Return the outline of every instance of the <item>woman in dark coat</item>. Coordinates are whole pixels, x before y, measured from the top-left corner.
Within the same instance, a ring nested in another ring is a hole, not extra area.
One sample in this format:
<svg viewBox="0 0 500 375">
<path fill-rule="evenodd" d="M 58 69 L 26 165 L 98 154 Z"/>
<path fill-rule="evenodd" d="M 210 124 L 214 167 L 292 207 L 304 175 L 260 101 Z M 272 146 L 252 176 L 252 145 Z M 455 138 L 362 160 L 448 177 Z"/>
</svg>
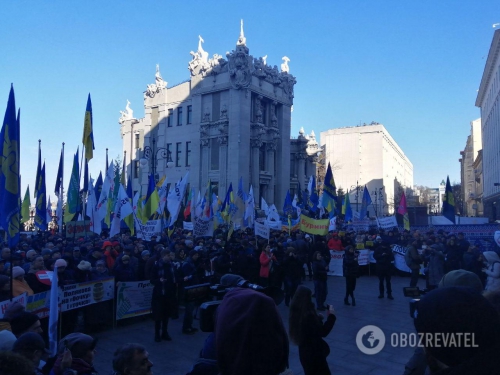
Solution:
<svg viewBox="0 0 500 375">
<path fill-rule="evenodd" d="M 328 267 L 321 254 L 318 250 L 313 255 L 313 260 L 312 267 L 315 292 L 317 306 L 316 306 L 318 310 L 322 311 L 326 310 L 325 302 L 328 291 L 327 290 L 327 275 Z"/>
<path fill-rule="evenodd" d="M 351 296 L 352 302 L 352 306 L 355 306 L 355 300 L 353 292 L 354 292 L 356 285 L 356 280 L 358 276 L 358 267 L 359 269 L 358 260 L 358 252 L 356 252 L 352 246 L 346 247 L 343 262 L 343 275 L 346 281 L 346 294 L 344 300 L 344 305 L 350 305 L 347 297 Z"/>
<path fill-rule="evenodd" d="M 299 286 L 291 303 L 289 318 L 289 335 L 291 342 L 299 346 L 299 358 L 305 375 L 331 375 L 326 359 L 330 352 L 328 344 L 322 339 L 330 333 L 335 323 L 336 319 L 334 308 L 330 305 L 327 314 L 327 319 L 323 323 L 323 316 L 316 312 L 312 298 L 311 290 L 303 286 Z"/>
<path fill-rule="evenodd" d="M 171 262 L 170 250 L 166 249 L 163 249 L 160 254 L 160 258 L 153 266 L 151 274 L 151 284 L 154 284 L 152 299 L 152 313 L 155 324 L 155 341 L 159 343 L 162 339 L 168 341 L 172 340 L 168 333 L 168 325 L 169 317 L 172 315 L 175 304 L 175 295 L 176 289 L 174 272 L 174 268 Z M 160 329 L 162 330 L 161 335 L 160 334 Z"/>
</svg>

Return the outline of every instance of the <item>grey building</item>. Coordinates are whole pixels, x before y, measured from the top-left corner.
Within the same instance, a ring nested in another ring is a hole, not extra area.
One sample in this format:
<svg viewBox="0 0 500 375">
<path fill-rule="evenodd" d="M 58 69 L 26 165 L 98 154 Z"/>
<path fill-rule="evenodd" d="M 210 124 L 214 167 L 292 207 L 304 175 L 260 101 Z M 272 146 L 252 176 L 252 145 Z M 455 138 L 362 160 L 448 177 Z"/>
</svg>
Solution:
<svg viewBox="0 0 500 375">
<path fill-rule="evenodd" d="M 261 195 L 270 203 L 282 204 L 289 188 L 291 179 L 306 181 L 306 173 L 314 173 L 313 159 L 307 154 L 308 142 L 303 136 L 305 143 L 299 151 L 294 148 L 293 156 L 305 163 L 299 162 L 295 170 L 290 170 L 291 148 L 291 109 L 293 104 L 295 77 L 289 73 L 288 58 L 283 56 L 281 67 L 267 65 L 265 57 L 254 58 L 249 52 L 242 26 L 235 49 L 223 56 L 215 54 L 211 59 L 203 48 L 203 40 L 200 35 L 197 52 L 191 51 L 192 60 L 187 63 L 191 78 L 175 86 L 168 87 L 157 66 L 155 83 L 148 85 L 144 95 L 145 118 L 135 119 L 128 103 L 120 119 L 121 129 L 127 172 L 131 175 L 135 192 L 141 188 L 145 194 L 148 174 L 154 173 L 158 178 L 166 174 L 169 182 L 175 182 L 189 170 L 189 181 L 192 187 L 203 192 L 209 179 L 215 192 L 222 198 L 231 182 L 236 193 L 239 179 L 242 175 L 245 191 L 253 184 L 255 200 L 259 205 Z"/>
</svg>

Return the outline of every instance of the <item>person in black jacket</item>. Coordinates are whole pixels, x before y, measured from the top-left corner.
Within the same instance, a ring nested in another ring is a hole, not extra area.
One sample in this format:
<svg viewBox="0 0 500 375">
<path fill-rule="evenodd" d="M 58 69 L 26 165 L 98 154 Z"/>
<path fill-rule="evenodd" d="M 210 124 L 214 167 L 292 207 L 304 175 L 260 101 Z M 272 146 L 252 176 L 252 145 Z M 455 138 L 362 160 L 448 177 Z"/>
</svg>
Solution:
<svg viewBox="0 0 500 375">
<path fill-rule="evenodd" d="M 322 311 L 326 310 L 326 306 L 324 305 L 328 291 L 327 290 L 327 275 L 328 267 L 321 254 L 319 251 L 316 251 L 313 256 L 313 261 L 312 265 L 313 275 L 315 290 L 316 301 L 318 310 Z"/>
<path fill-rule="evenodd" d="M 294 248 L 288 247 L 282 265 L 284 276 L 285 305 L 288 307 L 291 299 L 293 299 L 295 293 L 301 281 L 302 269 L 303 269 L 301 261 L 298 259 Z"/>
<path fill-rule="evenodd" d="M 331 374 L 326 359 L 330 352 L 330 348 L 323 338 L 329 334 L 335 324 L 336 318 L 334 309 L 330 305 L 327 314 L 326 322 L 322 322 L 323 316 L 318 314 L 311 299 L 311 290 L 303 286 L 299 286 L 291 303 L 289 319 L 289 336 L 291 341 L 299 347 L 299 358 L 305 375 L 327 375 Z"/>
<path fill-rule="evenodd" d="M 358 260 L 358 252 L 351 246 L 346 247 L 343 262 L 343 275 L 346 281 L 346 294 L 344 300 L 344 305 L 350 305 L 347 297 L 351 296 L 352 306 L 356 306 L 354 295 L 353 293 L 355 289 L 356 285 L 356 280 L 358 276 L 358 267 L 359 269 Z"/>
<path fill-rule="evenodd" d="M 375 248 L 373 256 L 376 261 L 376 267 L 377 275 L 379 279 L 379 294 L 378 298 L 384 298 L 384 279 L 386 286 L 388 299 L 393 300 L 392 291 L 391 280 L 394 258 L 393 252 L 386 241 L 382 242 Z"/>
<path fill-rule="evenodd" d="M 183 278 L 182 280 L 184 286 L 191 286 L 199 284 L 198 269 L 196 263 L 199 257 L 199 253 L 194 250 L 189 251 L 189 256 L 186 260 L 182 265 L 182 274 Z M 192 327 L 193 321 L 194 301 L 185 301 L 185 313 L 183 323 L 182 332 L 185 334 L 192 334 L 197 333 L 198 329 Z"/>
<path fill-rule="evenodd" d="M 171 341 L 172 339 L 168 333 L 168 322 L 175 304 L 175 293 L 176 289 L 175 282 L 174 269 L 171 261 L 170 250 L 166 249 L 162 249 L 160 256 L 160 259 L 154 264 L 151 275 L 151 284 L 154 284 L 152 299 L 152 313 L 155 324 L 155 341 L 159 343 L 162 339 L 164 340 Z"/>
</svg>

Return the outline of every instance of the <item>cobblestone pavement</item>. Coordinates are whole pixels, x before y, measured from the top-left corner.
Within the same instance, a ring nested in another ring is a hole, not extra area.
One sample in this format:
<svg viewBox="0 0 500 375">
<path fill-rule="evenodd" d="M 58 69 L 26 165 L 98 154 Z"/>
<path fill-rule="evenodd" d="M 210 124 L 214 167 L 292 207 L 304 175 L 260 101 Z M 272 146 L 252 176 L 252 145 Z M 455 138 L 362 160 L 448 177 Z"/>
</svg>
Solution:
<svg viewBox="0 0 500 375">
<path fill-rule="evenodd" d="M 336 308 L 337 321 L 332 331 L 326 339 L 331 349 L 328 359 L 332 372 L 337 375 L 374 374 L 380 375 L 403 374 L 404 365 L 413 353 L 413 348 L 391 347 L 391 333 L 414 333 L 413 323 L 409 315 L 409 299 L 403 296 L 403 287 L 409 285 L 409 278 L 394 276 L 392 280 L 394 300 L 378 299 L 378 279 L 374 276 L 363 276 L 358 279 L 355 293 L 356 307 L 343 305 L 345 282 L 344 277 L 329 277 L 327 302 Z M 112 369 L 112 356 L 115 349 L 122 344 L 129 342 L 136 342 L 145 345 L 154 364 L 153 370 L 154 374 L 185 374 L 191 369 L 208 334 L 200 332 L 190 336 L 181 333 L 183 311 L 181 309 L 181 318 L 170 321 L 169 332 L 174 341 L 158 343 L 154 342 L 154 333 L 153 322 L 148 318 L 125 321 L 115 329 L 95 334 L 99 339 L 95 364 L 100 374 L 109 374 Z M 359 329 L 367 325 L 375 325 L 381 328 L 386 337 L 386 345 L 380 353 L 373 355 L 363 354 L 356 345 L 356 335 Z M 296 346 L 290 345 L 290 367 L 295 375 L 303 375 Z M 282 316 L 286 327 L 288 322 L 288 308 L 282 303 L 278 308 Z M 306 280 L 305 285 L 313 289 L 313 283 Z M 423 286 L 423 279 L 418 283 Z M 195 320 L 194 327 L 199 323 Z"/>
</svg>

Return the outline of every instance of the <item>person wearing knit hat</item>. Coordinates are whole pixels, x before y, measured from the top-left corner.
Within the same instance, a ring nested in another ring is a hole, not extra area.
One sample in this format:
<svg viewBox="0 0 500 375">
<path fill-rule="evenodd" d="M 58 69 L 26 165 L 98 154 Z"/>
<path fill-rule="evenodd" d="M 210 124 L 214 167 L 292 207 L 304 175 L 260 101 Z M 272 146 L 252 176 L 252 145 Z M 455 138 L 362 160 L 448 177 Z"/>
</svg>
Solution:
<svg viewBox="0 0 500 375">
<path fill-rule="evenodd" d="M 500 317 L 493 306 L 480 294 L 468 287 L 444 287 L 432 291 L 424 296 L 419 302 L 417 315 L 414 322 L 417 333 L 425 335 L 426 339 L 422 341 L 431 374 L 469 374 L 482 375 L 498 373 L 498 353 L 500 349 Z M 449 340 L 454 340 L 454 344 L 446 345 L 442 343 L 446 335 Z"/>
<path fill-rule="evenodd" d="M 12 278 L 13 276 L 12 284 L 12 294 L 14 298 L 26 292 L 28 295 L 33 295 L 34 293 L 24 278 L 25 273 L 24 269 L 18 266 L 12 267 Z"/>
<path fill-rule="evenodd" d="M 81 271 L 89 271 L 91 270 L 91 266 L 90 262 L 82 260 L 78 265 L 77 268 Z"/>
<path fill-rule="evenodd" d="M 7 330 L 4 330 L 0 331 L 0 352 L 5 351 L 11 351 L 13 346 L 17 339 L 16 337 L 11 331 Z"/>
<path fill-rule="evenodd" d="M 453 286 L 460 286 L 471 287 L 479 293 L 483 292 L 483 286 L 479 277 L 475 274 L 471 272 L 460 269 L 458 270 L 451 271 L 444 275 L 438 285 L 439 288 Z"/>
<path fill-rule="evenodd" d="M 54 267 L 58 267 L 59 271 L 62 267 L 63 268 L 67 267 L 67 262 L 63 259 L 59 259 L 55 262 Z"/>
<path fill-rule="evenodd" d="M 97 340 L 90 336 L 82 333 L 71 333 L 60 340 L 58 347 L 58 355 L 51 372 L 55 375 L 62 375 L 67 373 L 67 370 L 72 370 L 71 373 L 78 374 L 93 374 L 97 372 L 94 366 L 95 348 L 97 344 Z M 71 363 L 70 367 L 64 371 L 61 368 L 61 363 L 69 356 Z M 69 351 L 71 355 L 67 355 Z"/>
<path fill-rule="evenodd" d="M 12 331 L 16 337 L 20 337 L 24 333 L 29 332 L 33 332 L 38 334 L 42 334 L 43 332 L 40 321 L 37 315 L 32 313 L 26 312 L 21 312 L 10 320 Z"/>
<path fill-rule="evenodd" d="M 288 337 L 280 314 L 271 298 L 263 294 L 250 289 L 235 288 L 229 291 L 224 297 L 218 309 L 215 324 L 215 340 L 217 363 L 221 375 L 254 375 L 258 374 L 277 375 L 285 371 L 288 367 L 289 345 Z"/>
</svg>

